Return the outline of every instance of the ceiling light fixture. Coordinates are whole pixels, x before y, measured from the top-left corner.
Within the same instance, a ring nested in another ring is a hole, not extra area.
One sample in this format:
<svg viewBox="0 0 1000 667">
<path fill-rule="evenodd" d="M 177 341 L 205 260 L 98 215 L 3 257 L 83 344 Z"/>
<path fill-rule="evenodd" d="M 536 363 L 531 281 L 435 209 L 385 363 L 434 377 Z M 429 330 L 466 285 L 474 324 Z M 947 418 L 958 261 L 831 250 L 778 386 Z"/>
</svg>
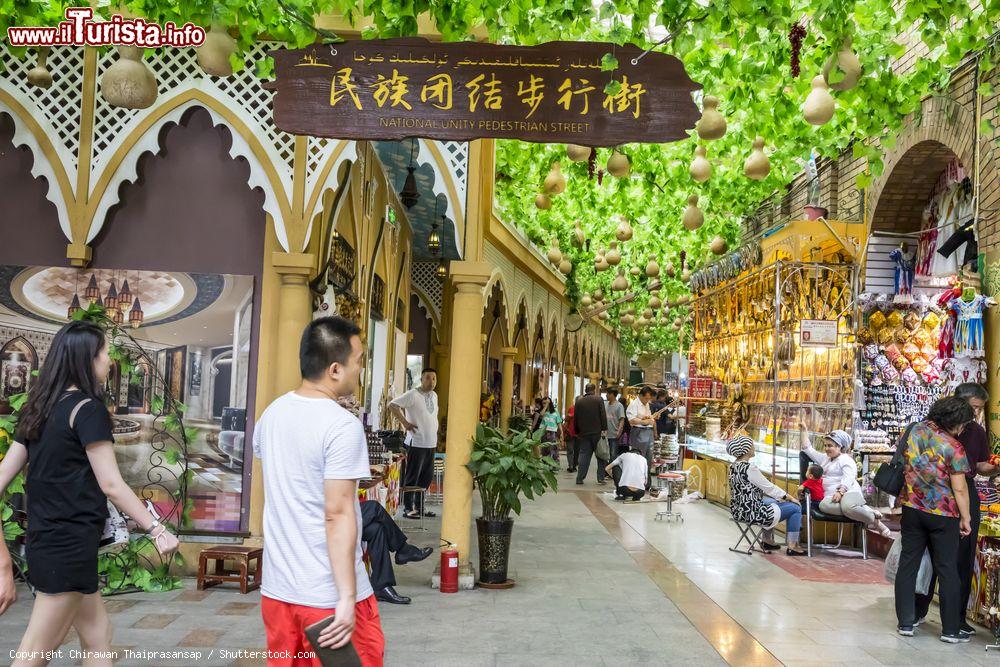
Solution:
<svg viewBox="0 0 1000 667">
<path fill-rule="evenodd" d="M 410 162 L 407 168 L 407 175 L 404 181 L 403 187 L 399 194 L 400 200 L 407 209 L 413 208 L 421 197 L 417 187 L 415 176 L 415 168 L 413 165 L 414 155 L 417 139 L 411 141 L 411 149 Z"/>
</svg>

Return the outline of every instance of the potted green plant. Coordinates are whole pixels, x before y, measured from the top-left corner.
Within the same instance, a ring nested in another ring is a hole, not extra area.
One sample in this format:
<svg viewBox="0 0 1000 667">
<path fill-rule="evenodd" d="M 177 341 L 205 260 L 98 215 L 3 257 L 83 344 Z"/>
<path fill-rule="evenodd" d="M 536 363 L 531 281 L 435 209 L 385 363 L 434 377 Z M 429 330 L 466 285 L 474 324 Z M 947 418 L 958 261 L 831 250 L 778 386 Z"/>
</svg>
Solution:
<svg viewBox="0 0 1000 667">
<path fill-rule="evenodd" d="M 558 465 L 550 459 L 536 455 L 540 435 L 511 429 L 507 436 L 494 428 L 481 424 L 477 428 L 470 461 L 467 465 L 473 476 L 482 500 L 482 516 L 476 520 L 479 550 L 479 584 L 486 587 L 508 587 L 514 585 L 507 577 L 509 552 L 513 522 L 510 513 L 521 514 L 521 495 L 532 500 L 550 490 L 557 490 L 556 472 Z"/>
</svg>

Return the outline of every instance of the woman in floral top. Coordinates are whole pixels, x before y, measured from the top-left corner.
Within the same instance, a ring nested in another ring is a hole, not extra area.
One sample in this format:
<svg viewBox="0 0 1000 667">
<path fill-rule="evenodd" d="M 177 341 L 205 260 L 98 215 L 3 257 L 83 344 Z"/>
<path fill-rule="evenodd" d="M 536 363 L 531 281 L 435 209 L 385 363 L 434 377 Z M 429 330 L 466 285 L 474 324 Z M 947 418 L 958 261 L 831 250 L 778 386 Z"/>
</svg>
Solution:
<svg viewBox="0 0 1000 667">
<path fill-rule="evenodd" d="M 905 482 L 900 498 L 903 509 L 901 528 L 902 547 L 895 584 L 895 602 L 899 634 L 912 637 L 917 620 L 915 616 L 915 589 L 918 570 L 925 549 L 929 548 L 939 580 L 939 593 L 942 628 L 941 641 L 952 643 L 969 642 L 969 635 L 960 631 L 960 584 L 957 567 L 958 544 L 960 537 L 970 533 L 969 497 L 965 474 L 970 468 L 964 449 L 956 439 L 967 424 L 974 419 L 974 412 L 966 401 L 953 397 L 938 400 L 933 404 L 925 420 L 913 425 L 904 444 Z"/>
</svg>

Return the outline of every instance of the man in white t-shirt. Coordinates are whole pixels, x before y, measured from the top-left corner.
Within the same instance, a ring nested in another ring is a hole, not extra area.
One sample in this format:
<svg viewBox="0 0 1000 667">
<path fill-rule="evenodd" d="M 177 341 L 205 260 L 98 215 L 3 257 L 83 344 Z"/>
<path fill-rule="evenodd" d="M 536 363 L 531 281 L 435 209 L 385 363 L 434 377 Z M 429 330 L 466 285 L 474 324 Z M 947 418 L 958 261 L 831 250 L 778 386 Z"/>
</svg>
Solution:
<svg viewBox="0 0 1000 667">
<path fill-rule="evenodd" d="M 300 664 L 293 656 L 312 650 L 303 629 L 334 614 L 336 619 L 319 636 L 321 646 L 337 648 L 352 641 L 365 667 L 383 665 L 384 641 L 377 604 L 362 558 L 362 522 L 357 493 L 359 480 L 370 476 L 366 437 L 361 422 L 336 401 L 355 392 L 365 351 L 356 325 L 342 317 L 327 317 L 314 320 L 305 328 L 300 345 L 301 386 L 271 402 L 255 426 L 253 440 L 254 454 L 262 460 L 265 493 L 262 610 L 269 652 L 287 653 L 289 659 L 270 658 L 269 666 Z"/>
<path fill-rule="evenodd" d="M 435 390 L 437 379 L 436 371 L 432 368 L 426 368 L 421 372 L 420 385 L 396 398 L 389 404 L 388 409 L 398 420 L 411 437 L 403 483 L 403 487 L 422 487 L 425 491 L 429 488 L 433 475 L 433 464 L 438 438 L 438 398 Z M 434 517 L 434 513 L 426 510 L 419 501 L 418 494 L 414 492 L 406 492 L 404 496 L 404 518 L 419 519 L 423 510 L 423 516 Z"/>
<path fill-rule="evenodd" d="M 613 478 L 616 488 L 616 498 L 626 500 L 639 500 L 644 496 L 649 484 L 649 471 L 646 458 L 641 454 L 628 450 L 621 454 L 606 467 L 606 471 Z"/>
<path fill-rule="evenodd" d="M 651 386 L 643 386 L 637 398 L 633 399 L 626 411 L 626 417 L 629 421 L 631 427 L 629 437 L 629 446 L 632 451 L 643 455 L 649 464 L 652 465 L 653 433 L 655 422 L 650 409 L 650 403 L 655 393 Z"/>
</svg>

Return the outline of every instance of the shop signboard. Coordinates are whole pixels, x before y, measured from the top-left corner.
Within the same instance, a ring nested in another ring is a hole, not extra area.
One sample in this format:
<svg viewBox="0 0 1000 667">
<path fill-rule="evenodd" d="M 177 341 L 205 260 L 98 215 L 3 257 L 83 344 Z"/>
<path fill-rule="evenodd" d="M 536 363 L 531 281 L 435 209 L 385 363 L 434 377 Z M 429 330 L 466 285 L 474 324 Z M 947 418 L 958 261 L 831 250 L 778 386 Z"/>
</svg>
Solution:
<svg viewBox="0 0 1000 667">
<path fill-rule="evenodd" d="M 515 46 L 470 42 L 438 43 L 420 37 L 379 40 L 357 40 L 331 45 L 313 45 L 302 49 L 273 51 L 276 80 L 265 86 L 276 91 L 273 101 L 275 126 L 292 134 L 348 139 L 394 140 L 417 137 L 449 141 L 465 141 L 481 138 L 518 139 L 531 142 L 613 146 L 632 142 L 661 143 L 685 139 L 700 115 L 690 93 L 702 87 L 687 75 L 680 59 L 654 51 L 644 54 L 637 46 L 587 42 L 551 42 L 535 46 Z"/>
<path fill-rule="evenodd" d="M 801 343 L 802 347 L 834 347 L 837 345 L 838 323 L 836 320 L 817 320 L 803 319 L 801 322 Z"/>
</svg>

